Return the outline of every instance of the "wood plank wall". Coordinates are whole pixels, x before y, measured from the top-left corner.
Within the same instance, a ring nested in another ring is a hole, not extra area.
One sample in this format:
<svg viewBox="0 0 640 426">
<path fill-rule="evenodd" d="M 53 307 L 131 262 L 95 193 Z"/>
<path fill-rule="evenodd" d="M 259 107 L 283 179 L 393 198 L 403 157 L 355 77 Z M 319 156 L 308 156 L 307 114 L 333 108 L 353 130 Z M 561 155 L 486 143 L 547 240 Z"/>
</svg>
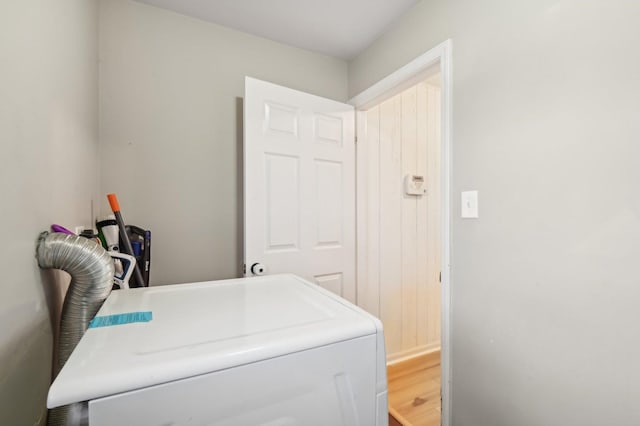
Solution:
<svg viewBox="0 0 640 426">
<path fill-rule="evenodd" d="M 361 207 L 366 224 L 360 228 L 365 234 L 358 240 L 367 244 L 361 251 L 358 301 L 361 306 L 381 319 L 384 326 L 388 361 L 391 361 L 440 348 L 440 252 L 440 88 L 424 81 L 367 111 L 366 137 L 357 144 L 367 161 L 359 166 L 366 168 L 360 175 L 364 181 L 359 183 L 359 190 L 366 191 L 366 201 Z M 423 196 L 405 195 L 403 181 L 406 174 L 424 175 L 427 183 L 427 194 Z"/>
</svg>

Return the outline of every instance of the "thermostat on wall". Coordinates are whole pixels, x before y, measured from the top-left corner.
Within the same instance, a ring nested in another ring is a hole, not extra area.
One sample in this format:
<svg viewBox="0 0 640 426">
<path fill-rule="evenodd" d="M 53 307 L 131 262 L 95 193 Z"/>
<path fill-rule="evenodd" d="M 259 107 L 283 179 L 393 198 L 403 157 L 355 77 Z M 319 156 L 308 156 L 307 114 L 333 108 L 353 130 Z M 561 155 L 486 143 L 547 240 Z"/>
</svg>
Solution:
<svg viewBox="0 0 640 426">
<path fill-rule="evenodd" d="M 412 175 L 410 174 L 405 176 L 404 183 L 405 190 L 406 194 L 411 195 L 424 195 L 426 192 L 426 184 L 424 176 L 416 175 Z"/>
</svg>

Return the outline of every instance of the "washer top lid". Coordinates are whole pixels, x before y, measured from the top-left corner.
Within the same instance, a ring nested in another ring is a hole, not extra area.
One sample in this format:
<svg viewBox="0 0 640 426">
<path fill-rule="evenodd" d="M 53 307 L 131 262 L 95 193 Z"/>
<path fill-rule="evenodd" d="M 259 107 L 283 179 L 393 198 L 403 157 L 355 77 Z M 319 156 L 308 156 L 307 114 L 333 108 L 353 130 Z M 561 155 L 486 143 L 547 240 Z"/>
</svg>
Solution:
<svg viewBox="0 0 640 426">
<path fill-rule="evenodd" d="M 152 318 L 149 322 L 136 322 L 88 329 L 50 388 L 47 404 L 49 408 L 97 398 L 195 376 L 375 333 L 381 329 L 380 321 L 336 295 L 293 275 L 272 275 L 260 277 L 113 291 L 104 304 L 96 317 L 150 311 Z"/>
</svg>

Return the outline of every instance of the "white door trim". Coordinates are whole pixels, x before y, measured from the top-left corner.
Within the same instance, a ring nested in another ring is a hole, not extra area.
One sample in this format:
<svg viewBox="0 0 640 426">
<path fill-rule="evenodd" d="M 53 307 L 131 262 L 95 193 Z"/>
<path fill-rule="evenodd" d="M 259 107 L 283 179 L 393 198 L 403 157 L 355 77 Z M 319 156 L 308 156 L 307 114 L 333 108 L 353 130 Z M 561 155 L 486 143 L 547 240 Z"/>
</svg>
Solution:
<svg viewBox="0 0 640 426">
<path fill-rule="evenodd" d="M 449 426 L 451 422 L 451 283 L 450 267 L 451 247 L 451 186 L 452 164 L 451 160 L 452 144 L 452 40 L 446 40 L 376 83 L 353 98 L 348 102 L 357 109 L 357 135 L 363 135 L 366 128 L 364 124 L 364 109 L 392 96 L 424 79 L 438 64 L 441 77 L 442 92 L 441 107 L 441 138 L 441 194 L 442 198 L 441 261 L 441 348 L 442 426 Z M 365 164 L 363 150 L 357 145 L 357 205 L 362 206 L 367 202 L 366 193 L 360 190 L 361 182 L 364 177 L 361 166 Z M 366 246 L 366 237 L 363 227 L 366 222 L 361 208 L 357 208 L 357 251 Z M 357 278 L 358 294 L 364 284 L 360 279 L 364 266 L 362 259 L 365 253 L 358 253 Z"/>
</svg>

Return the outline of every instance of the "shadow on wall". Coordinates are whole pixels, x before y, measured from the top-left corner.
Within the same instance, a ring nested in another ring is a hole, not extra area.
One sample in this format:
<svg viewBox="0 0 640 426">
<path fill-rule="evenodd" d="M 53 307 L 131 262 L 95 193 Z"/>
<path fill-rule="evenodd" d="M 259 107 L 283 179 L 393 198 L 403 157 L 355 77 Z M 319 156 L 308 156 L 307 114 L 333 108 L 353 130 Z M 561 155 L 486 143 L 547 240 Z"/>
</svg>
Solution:
<svg viewBox="0 0 640 426">
<path fill-rule="evenodd" d="M 237 152 L 236 156 L 237 160 L 237 201 L 236 199 L 238 216 L 236 236 L 238 242 L 236 255 L 238 260 L 237 276 L 241 278 L 244 274 L 243 261 L 244 263 L 244 181 L 243 177 L 244 167 L 244 152 L 243 148 L 244 142 L 244 122 L 243 120 L 244 102 L 243 98 L 237 97 L 236 100 L 236 144 Z"/>
<path fill-rule="evenodd" d="M 41 286 L 43 306 L 36 308 L 28 323 L 17 324 L 14 318 L 24 318 L 24 314 L 13 311 L 3 312 L 0 320 L 16 333 L 2 348 L 0 355 L 0 424 L 5 425 L 24 424 L 27 418 L 34 425 L 46 425 L 46 399 L 48 390 L 53 378 L 58 372 L 55 367 L 54 350 L 58 337 L 58 331 L 63 300 L 70 282 L 70 276 L 62 271 L 54 270 L 39 270 L 33 272 L 34 282 L 40 277 L 40 283 L 33 283 Z M 33 302 L 16 306 L 21 311 L 26 309 L 33 310 Z M 38 268 L 37 263 L 34 257 L 34 268 Z"/>
</svg>

